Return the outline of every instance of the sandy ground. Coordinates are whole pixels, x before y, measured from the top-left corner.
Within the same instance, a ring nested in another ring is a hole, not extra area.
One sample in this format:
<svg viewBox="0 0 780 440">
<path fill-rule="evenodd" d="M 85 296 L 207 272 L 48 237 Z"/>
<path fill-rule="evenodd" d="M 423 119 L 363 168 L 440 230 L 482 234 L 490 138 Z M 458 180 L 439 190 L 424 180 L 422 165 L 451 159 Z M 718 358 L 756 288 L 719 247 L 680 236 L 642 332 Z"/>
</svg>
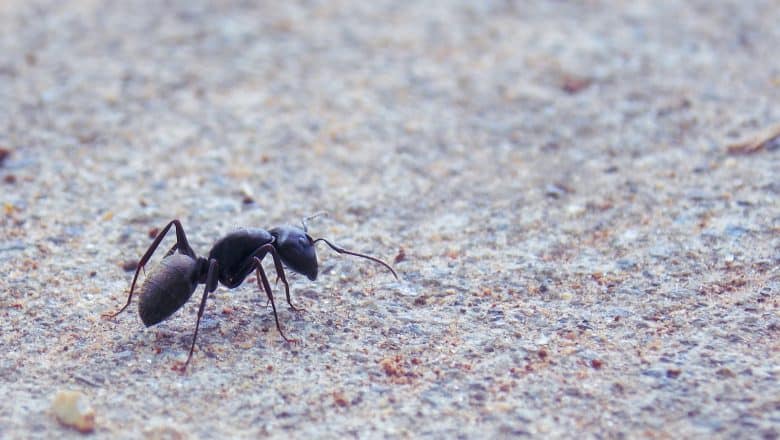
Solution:
<svg viewBox="0 0 780 440">
<path fill-rule="evenodd" d="M 0 438 L 58 438 L 82 435 L 56 421 L 50 405 L 58 390 L 78 390 L 88 398 L 96 413 L 94 438 L 420 438 L 534 437 L 777 438 L 780 433 L 780 141 L 768 141 L 748 150 L 728 147 L 780 122 L 780 6 L 774 1 L 620 1 L 352 2 L 150 1 L 5 1 L 0 8 L 0 148 L 7 153 L 0 166 Z M 316 283 L 292 274 L 293 301 L 306 312 L 289 311 L 275 285 L 282 326 L 299 344 L 284 343 L 253 277 L 237 290 L 219 289 L 208 300 L 193 361 L 185 375 L 174 370 L 186 358 L 198 308 L 194 299 L 161 325 L 145 329 L 135 304 L 111 321 L 99 316 L 124 304 L 133 273 L 126 270 L 144 253 L 156 229 L 179 217 L 196 251 L 205 256 L 216 239 L 238 228 L 286 225 L 322 209 L 331 215 L 311 221 L 310 233 L 391 261 L 402 279 L 396 281 L 378 266 L 319 248 L 321 274 Z"/>
</svg>

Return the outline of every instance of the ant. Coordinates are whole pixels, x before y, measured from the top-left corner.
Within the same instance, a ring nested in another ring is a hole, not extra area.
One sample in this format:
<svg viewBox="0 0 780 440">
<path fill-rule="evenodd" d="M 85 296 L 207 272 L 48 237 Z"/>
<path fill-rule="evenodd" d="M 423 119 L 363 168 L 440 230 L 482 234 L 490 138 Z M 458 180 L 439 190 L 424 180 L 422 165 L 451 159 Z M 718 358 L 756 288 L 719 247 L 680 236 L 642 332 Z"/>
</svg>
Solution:
<svg viewBox="0 0 780 440">
<path fill-rule="evenodd" d="M 281 328 L 269 282 L 261 264 L 264 257 L 269 254 L 273 259 L 277 277 L 284 285 L 287 302 L 293 311 L 300 311 L 291 302 L 289 287 L 282 264 L 313 281 L 317 279 L 318 265 L 314 244 L 321 241 L 338 253 L 351 255 L 368 259 L 384 266 L 398 279 L 396 272 L 386 263 L 380 259 L 341 248 L 324 238 L 313 239 L 307 232 L 307 220 L 323 213 L 319 213 L 301 220 L 302 228 L 291 226 L 276 227 L 269 230 L 257 228 L 239 230 L 228 234 L 217 241 L 210 250 L 208 258 L 198 257 L 189 244 L 179 219 L 172 220 L 160 231 L 139 262 L 132 282 L 126 304 L 116 312 L 105 314 L 104 317 L 113 318 L 125 310 L 131 302 L 139 274 L 150 259 L 172 226 L 176 230 L 176 242 L 145 279 L 140 289 L 139 314 L 143 323 L 148 327 L 167 319 L 187 302 L 199 284 L 205 284 L 189 354 L 182 370 L 186 368 L 192 357 L 200 323 L 208 294 L 216 290 L 219 283 L 230 289 L 238 287 L 252 271 L 256 271 L 258 287 L 264 290 L 272 307 L 277 330 L 286 342 L 297 342 L 286 337 Z"/>
</svg>

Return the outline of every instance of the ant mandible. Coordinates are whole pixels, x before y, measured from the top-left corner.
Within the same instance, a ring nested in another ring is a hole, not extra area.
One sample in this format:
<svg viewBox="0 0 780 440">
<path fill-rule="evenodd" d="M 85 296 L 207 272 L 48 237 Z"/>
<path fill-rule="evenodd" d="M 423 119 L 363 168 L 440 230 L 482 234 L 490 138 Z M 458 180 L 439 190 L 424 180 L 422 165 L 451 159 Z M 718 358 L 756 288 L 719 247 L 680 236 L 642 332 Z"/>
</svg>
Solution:
<svg viewBox="0 0 780 440">
<path fill-rule="evenodd" d="M 239 230 L 228 234 L 217 241 L 211 249 L 208 258 L 198 257 L 188 243 L 184 230 L 179 220 L 172 220 L 158 234 L 138 263 L 126 304 L 116 312 L 103 315 L 111 319 L 125 310 L 131 302 L 139 273 L 148 262 L 171 227 L 175 227 L 176 243 L 145 279 L 140 289 L 139 314 L 143 323 L 148 327 L 156 324 L 168 318 L 186 303 L 200 284 L 205 284 L 197 316 L 196 325 L 188 357 L 182 369 L 186 369 L 193 353 L 200 323 L 208 294 L 216 290 L 219 283 L 230 289 L 238 287 L 252 271 L 256 271 L 258 287 L 264 290 L 272 307 L 277 330 L 286 342 L 295 342 L 285 336 L 280 325 L 270 285 L 261 263 L 266 254 L 272 256 L 277 276 L 284 285 L 287 302 L 292 310 L 297 311 L 291 301 L 289 287 L 282 264 L 314 281 L 318 273 L 318 264 L 314 245 L 321 240 L 338 253 L 362 257 L 383 265 L 398 279 L 396 272 L 386 263 L 380 259 L 341 248 L 324 238 L 313 239 L 307 232 L 307 220 L 320 214 L 302 219 L 302 228 L 291 226 L 276 227 L 269 230 L 257 228 Z"/>
</svg>

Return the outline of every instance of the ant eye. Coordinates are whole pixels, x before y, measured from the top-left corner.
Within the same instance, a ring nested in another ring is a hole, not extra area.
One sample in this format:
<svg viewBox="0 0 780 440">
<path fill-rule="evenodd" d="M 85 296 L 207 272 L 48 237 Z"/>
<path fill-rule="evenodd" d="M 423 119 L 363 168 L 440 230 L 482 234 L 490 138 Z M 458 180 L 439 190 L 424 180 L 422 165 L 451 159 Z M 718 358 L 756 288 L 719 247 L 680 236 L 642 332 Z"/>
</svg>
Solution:
<svg viewBox="0 0 780 440">
<path fill-rule="evenodd" d="M 309 240 L 308 242 L 307 237 L 301 236 L 298 239 L 299 243 L 303 245 L 304 245 L 308 244 Z"/>
</svg>

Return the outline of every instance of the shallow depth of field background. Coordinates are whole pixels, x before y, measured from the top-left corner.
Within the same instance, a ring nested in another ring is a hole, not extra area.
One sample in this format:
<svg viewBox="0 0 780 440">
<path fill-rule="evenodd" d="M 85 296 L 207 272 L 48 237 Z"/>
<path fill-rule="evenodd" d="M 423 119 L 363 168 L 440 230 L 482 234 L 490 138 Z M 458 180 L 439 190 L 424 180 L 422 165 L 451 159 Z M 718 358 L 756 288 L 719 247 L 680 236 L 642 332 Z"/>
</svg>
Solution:
<svg viewBox="0 0 780 440">
<path fill-rule="evenodd" d="M 95 438 L 328 438 L 625 437 L 777 438 L 780 433 L 780 315 L 780 144 L 770 132 L 780 120 L 780 7 L 775 1 L 437 1 L 423 2 L 73 1 L 10 1 L 0 3 L 0 432 L 1 438 L 55 438 L 81 435 L 57 422 L 49 408 L 56 392 L 71 389 L 85 394 L 95 411 Z M 192 363 L 184 376 L 173 370 L 186 357 L 195 323 L 197 299 L 160 325 L 145 329 L 134 305 L 112 321 L 99 316 L 124 304 L 134 262 L 144 253 L 156 229 L 179 217 L 195 250 L 204 255 L 216 239 L 237 228 L 289 224 L 322 209 L 331 215 L 311 221 L 310 233 L 390 261 L 402 277 L 398 282 L 376 265 L 319 249 L 321 275 L 315 283 L 291 274 L 293 301 L 307 310 L 297 314 L 286 307 L 280 285 L 274 287 L 282 326 L 299 345 L 284 344 L 252 276 L 239 290 L 218 289 L 208 301 Z"/>
</svg>

